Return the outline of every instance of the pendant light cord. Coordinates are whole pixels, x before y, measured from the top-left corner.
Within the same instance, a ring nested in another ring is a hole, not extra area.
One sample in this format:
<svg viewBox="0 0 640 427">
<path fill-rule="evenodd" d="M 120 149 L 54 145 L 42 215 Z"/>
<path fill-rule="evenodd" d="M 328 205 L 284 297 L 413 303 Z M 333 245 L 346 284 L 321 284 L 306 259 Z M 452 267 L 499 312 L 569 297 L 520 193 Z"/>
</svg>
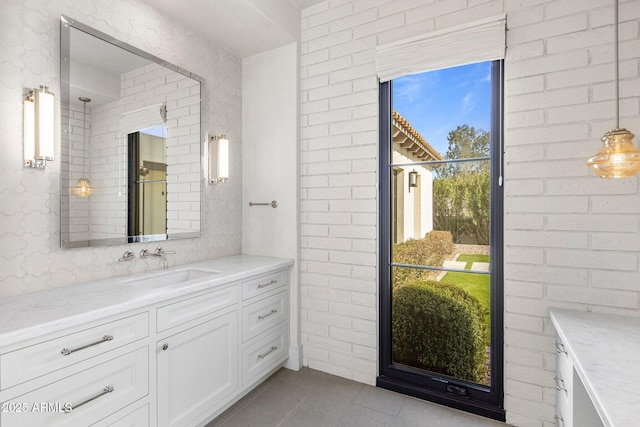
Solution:
<svg viewBox="0 0 640 427">
<path fill-rule="evenodd" d="M 86 111 L 87 101 L 83 101 L 83 132 L 82 147 L 83 177 L 87 175 L 85 175 L 86 163 L 85 155 L 86 133 Z"/>
<path fill-rule="evenodd" d="M 615 44 L 614 55 L 615 77 L 615 94 L 616 104 L 615 109 L 616 121 L 615 130 L 620 128 L 619 121 L 620 113 L 619 106 L 620 102 L 619 89 L 619 58 L 618 25 L 618 0 L 615 0 L 614 5 L 614 24 Z"/>
<path fill-rule="evenodd" d="M 86 143 L 86 127 L 87 123 L 86 118 L 87 113 L 86 111 L 88 102 L 91 102 L 91 98 L 85 97 L 80 97 L 78 98 L 83 104 L 83 127 L 82 150 L 82 171 L 83 177 L 86 177 L 86 161 L 85 157 Z"/>
</svg>

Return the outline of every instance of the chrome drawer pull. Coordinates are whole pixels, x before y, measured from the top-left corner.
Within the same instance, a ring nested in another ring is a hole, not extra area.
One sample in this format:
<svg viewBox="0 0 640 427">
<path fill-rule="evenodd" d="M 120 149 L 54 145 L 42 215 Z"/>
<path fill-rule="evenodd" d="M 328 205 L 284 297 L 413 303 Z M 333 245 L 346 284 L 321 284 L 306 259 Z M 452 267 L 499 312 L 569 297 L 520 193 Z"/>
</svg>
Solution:
<svg viewBox="0 0 640 427">
<path fill-rule="evenodd" d="M 266 287 L 277 283 L 277 280 L 271 280 L 270 282 L 258 285 L 257 288 L 260 289 L 264 288 Z"/>
<path fill-rule="evenodd" d="M 260 320 L 263 320 L 272 315 L 278 312 L 278 310 L 274 309 L 272 309 L 270 313 L 263 315 L 258 316 L 259 321 Z"/>
<path fill-rule="evenodd" d="M 114 391 L 114 387 L 112 386 L 105 386 L 101 392 L 79 403 L 67 406 L 64 407 L 64 411 L 65 413 L 69 413 L 78 408 L 98 398 Z"/>
<path fill-rule="evenodd" d="M 279 348 L 276 346 L 272 346 L 270 349 L 270 350 L 263 354 L 259 354 L 258 357 L 259 359 L 263 359 L 269 355 L 271 353 L 277 350 Z"/>
<path fill-rule="evenodd" d="M 557 426 L 558 425 L 562 425 L 564 427 L 564 420 L 562 416 L 557 416 L 557 415 L 553 417 L 556 421 Z M 559 424 L 560 423 L 562 424 Z"/>
<path fill-rule="evenodd" d="M 566 392 L 568 392 L 568 391 L 565 385 L 564 380 L 563 378 L 559 378 L 556 376 L 554 376 L 555 386 L 558 391 L 562 390 Z M 563 386 L 559 386 L 558 383 L 559 381 L 562 385 Z"/>
<path fill-rule="evenodd" d="M 557 353 L 563 353 L 568 354 L 563 343 L 558 341 L 555 341 L 554 339 L 554 345 L 555 343 Z"/>
<path fill-rule="evenodd" d="M 64 348 L 61 350 L 61 354 L 65 356 L 72 354 L 74 352 L 90 347 L 97 345 L 104 342 L 110 341 L 114 339 L 113 335 L 104 335 L 101 340 L 91 343 L 72 349 Z"/>
</svg>

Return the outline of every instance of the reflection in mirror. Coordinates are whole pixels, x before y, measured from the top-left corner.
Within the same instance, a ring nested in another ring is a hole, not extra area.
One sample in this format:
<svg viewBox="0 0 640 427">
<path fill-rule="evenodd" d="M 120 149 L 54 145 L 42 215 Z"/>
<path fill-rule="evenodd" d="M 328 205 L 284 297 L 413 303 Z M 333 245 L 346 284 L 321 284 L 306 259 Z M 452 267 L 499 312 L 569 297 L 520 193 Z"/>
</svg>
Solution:
<svg viewBox="0 0 640 427">
<path fill-rule="evenodd" d="M 158 126 L 128 134 L 129 205 L 134 207 L 129 209 L 128 226 L 128 236 L 140 236 L 163 235 L 167 233 L 166 220 L 167 208 L 166 185 L 167 170 L 166 151 L 166 126 Z"/>
<path fill-rule="evenodd" d="M 61 207 L 61 246 L 73 247 L 118 244 L 132 242 L 173 239 L 199 236 L 201 229 L 201 188 L 202 184 L 201 159 L 201 78 L 66 17 L 61 17 L 61 90 L 62 94 Z M 74 189 L 82 179 L 88 179 L 94 191 L 90 197 L 78 197 L 80 190 Z"/>
</svg>

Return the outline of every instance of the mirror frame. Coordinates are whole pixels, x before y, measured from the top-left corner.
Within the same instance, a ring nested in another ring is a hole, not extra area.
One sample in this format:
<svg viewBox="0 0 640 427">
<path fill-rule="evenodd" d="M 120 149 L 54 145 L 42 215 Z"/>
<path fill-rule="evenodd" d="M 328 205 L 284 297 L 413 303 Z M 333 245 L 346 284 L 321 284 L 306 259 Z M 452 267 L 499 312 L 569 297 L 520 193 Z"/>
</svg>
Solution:
<svg viewBox="0 0 640 427">
<path fill-rule="evenodd" d="M 70 169 L 64 170 L 60 167 L 60 247 L 65 248 L 104 246 L 113 246 L 139 242 L 160 241 L 193 238 L 201 237 L 203 232 L 204 211 L 203 206 L 204 189 L 203 166 L 203 137 L 204 133 L 203 114 L 203 104 L 205 100 L 204 87 L 204 79 L 197 75 L 108 35 L 87 25 L 81 23 L 65 15 L 60 15 L 60 62 L 61 80 L 60 84 L 61 120 L 61 162 L 69 157 L 62 154 L 62 146 L 70 144 L 70 70 L 71 58 L 70 49 L 72 28 L 88 34 L 154 63 L 183 75 L 199 82 L 200 86 L 200 136 L 199 140 L 200 158 L 200 231 L 156 235 L 126 236 L 113 238 L 76 241 L 65 240 L 65 234 L 63 230 L 63 222 L 65 218 L 62 214 L 63 205 L 62 194 L 66 182 L 70 183 Z"/>
</svg>

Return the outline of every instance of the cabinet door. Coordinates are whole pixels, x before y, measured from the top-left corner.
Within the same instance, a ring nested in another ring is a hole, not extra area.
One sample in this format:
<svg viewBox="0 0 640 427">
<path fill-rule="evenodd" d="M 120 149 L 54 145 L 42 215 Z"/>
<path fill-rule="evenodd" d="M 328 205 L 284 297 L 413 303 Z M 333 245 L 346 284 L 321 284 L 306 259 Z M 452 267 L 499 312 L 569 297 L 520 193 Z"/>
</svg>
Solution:
<svg viewBox="0 0 640 427">
<path fill-rule="evenodd" d="M 169 337 L 159 342 L 157 347 L 158 422 L 158 426 L 178 426 L 187 425 L 207 412 L 213 412 L 218 404 L 222 402 L 236 390 L 238 385 L 238 324 L 237 313 L 234 312 L 191 328 Z"/>
</svg>

